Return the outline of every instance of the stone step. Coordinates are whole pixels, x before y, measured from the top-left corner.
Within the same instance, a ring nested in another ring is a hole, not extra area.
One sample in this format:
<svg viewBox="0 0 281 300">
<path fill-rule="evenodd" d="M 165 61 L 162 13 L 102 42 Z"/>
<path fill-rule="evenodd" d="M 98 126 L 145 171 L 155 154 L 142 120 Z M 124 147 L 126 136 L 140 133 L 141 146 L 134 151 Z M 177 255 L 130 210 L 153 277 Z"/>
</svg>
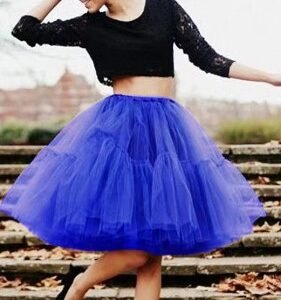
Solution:
<svg viewBox="0 0 281 300">
<path fill-rule="evenodd" d="M 272 273 L 281 272 L 281 256 L 273 255 L 275 256 L 260 256 L 248 257 L 250 256 L 236 257 L 204 258 L 198 257 L 174 257 L 171 259 L 164 259 L 162 262 L 162 274 L 165 275 L 181 276 L 186 275 L 222 275 L 238 273 L 256 272 L 261 273 Z M 59 260 L 51 259 L 37 260 L 31 259 L 25 260 L 13 258 L 0 258 L 0 266 L 1 264 L 0 274 L 9 273 L 31 274 L 35 273 L 48 274 L 63 274 L 67 273 L 70 264 L 86 267 L 90 265 L 94 260 L 88 260 L 83 259 L 75 260 Z M 132 271 L 127 271 L 122 274 L 132 274 Z"/>
<path fill-rule="evenodd" d="M 262 233 L 254 233 L 247 235 L 243 237 L 239 240 L 226 247 L 235 248 L 249 248 L 253 247 L 260 248 L 276 248 L 281 247 L 281 232 L 264 232 Z M 3 245 L 7 246 L 7 245 L 30 246 L 34 246 L 45 245 L 45 243 L 37 237 L 28 231 L 27 232 L 7 231 L 2 230 L 0 233 L 0 246 Z"/>
<path fill-rule="evenodd" d="M 281 155 L 281 144 L 270 143 L 268 144 L 241 144 L 237 145 L 227 144 L 217 144 L 218 148 L 222 151 L 223 154 L 228 155 Z M 0 145 L 0 155 L 35 155 L 46 145 Z"/>
<path fill-rule="evenodd" d="M 281 155 L 281 144 L 274 144 L 268 143 L 270 144 L 243 144 L 233 145 L 229 144 L 223 145 L 218 145 L 218 146 L 224 154 L 229 155 L 233 155 L 233 156 L 237 155 L 241 156 L 242 155 L 251 156 L 262 155 L 269 156 L 267 155 L 276 156 Z"/>
<path fill-rule="evenodd" d="M 259 197 L 266 198 L 281 198 L 281 185 L 273 184 L 251 184 L 251 185 Z M 6 194 L 12 185 L 13 184 L 8 184 L 0 183 L 0 199 L 6 195 Z"/>
<path fill-rule="evenodd" d="M 281 163 L 271 163 L 253 162 L 246 162 L 242 163 L 234 163 L 234 164 L 244 175 L 267 176 L 280 176 L 281 174 Z"/>
<path fill-rule="evenodd" d="M 273 184 L 251 184 L 251 185 L 259 197 L 266 198 L 281 198 L 281 185 Z M 1 186 L 0 189 L 1 191 Z"/>
<path fill-rule="evenodd" d="M 9 176 L 14 175 L 12 176 L 17 176 L 29 165 L 27 164 L 0 164 L 0 176 Z"/>
<path fill-rule="evenodd" d="M 165 287 L 161 288 L 160 300 L 179 300 L 212 299 L 212 300 L 219 299 L 227 300 L 236 299 L 254 299 L 249 297 L 249 294 L 227 293 L 218 292 L 213 288 L 197 286 L 199 288 L 181 288 Z M 2 288 L 0 295 L 0 300 L 48 300 L 54 299 L 61 289 L 61 288 L 50 288 L 48 289 L 44 288 L 34 291 L 21 291 L 14 288 Z M 104 288 L 102 289 L 90 289 L 84 298 L 86 300 L 94 299 L 103 300 L 134 300 L 135 288 Z M 268 294 L 259 297 L 260 300 L 281 300 L 281 294 L 272 295 Z"/>
<path fill-rule="evenodd" d="M 232 163 L 245 175 L 276 176 L 281 176 L 281 163 L 271 163 L 251 162 L 247 162 L 243 163 Z M 28 168 L 28 164 L 0 164 L 0 176 L 18 176 L 27 166 Z"/>
<path fill-rule="evenodd" d="M 45 146 L 41 145 L 1 145 L 0 148 L 0 155 L 19 155 L 23 156 L 28 155 L 35 155 Z"/>
</svg>

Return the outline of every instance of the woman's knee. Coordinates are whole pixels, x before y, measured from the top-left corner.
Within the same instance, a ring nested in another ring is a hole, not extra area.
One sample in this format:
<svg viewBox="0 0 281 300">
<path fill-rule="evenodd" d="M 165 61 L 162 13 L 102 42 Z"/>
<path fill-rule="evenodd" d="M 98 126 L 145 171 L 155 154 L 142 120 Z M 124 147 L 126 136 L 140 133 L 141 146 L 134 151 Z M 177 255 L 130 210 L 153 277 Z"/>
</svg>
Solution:
<svg viewBox="0 0 281 300">
<path fill-rule="evenodd" d="M 147 263 L 142 266 L 139 269 L 138 267 L 139 272 L 147 272 L 147 271 L 151 273 L 151 274 L 155 272 L 159 272 L 160 269 L 161 271 L 162 256 L 156 256 L 152 255 Z"/>
<path fill-rule="evenodd" d="M 150 259 L 151 255 L 147 252 L 139 250 L 125 250 L 126 252 L 126 256 L 130 258 L 127 261 L 128 267 L 131 268 L 138 268 L 142 266 Z"/>
</svg>

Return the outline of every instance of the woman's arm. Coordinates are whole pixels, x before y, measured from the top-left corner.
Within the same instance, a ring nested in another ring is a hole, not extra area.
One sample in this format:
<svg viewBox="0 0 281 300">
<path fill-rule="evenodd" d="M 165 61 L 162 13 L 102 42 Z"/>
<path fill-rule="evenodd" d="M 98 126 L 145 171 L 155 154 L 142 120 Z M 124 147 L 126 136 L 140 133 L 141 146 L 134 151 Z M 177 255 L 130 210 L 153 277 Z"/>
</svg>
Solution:
<svg viewBox="0 0 281 300">
<path fill-rule="evenodd" d="M 28 15 L 34 16 L 36 18 L 41 21 L 43 21 L 46 16 L 62 1 L 60 0 L 43 0 L 30 10 L 27 14 Z"/>
<path fill-rule="evenodd" d="M 207 73 L 211 73 L 223 77 L 262 82 L 269 83 L 276 86 L 281 86 L 281 74 L 273 74 L 243 65 L 232 59 L 226 57 L 216 52 L 210 44 L 205 39 L 201 34 L 198 28 L 192 19 L 182 7 L 178 3 L 176 0 L 171 0 L 172 6 L 174 25 L 174 35 L 175 43 L 184 53 L 189 55 L 189 60 L 195 65 Z"/>
<path fill-rule="evenodd" d="M 281 74 L 275 74 L 264 71 L 254 68 L 235 62 L 230 68 L 229 77 L 238 79 L 251 81 L 262 82 L 271 84 L 275 86 L 281 86 Z"/>
<path fill-rule="evenodd" d="M 172 7 L 172 14 L 174 34 L 174 41 L 176 45 L 179 49 L 182 49 L 184 53 L 188 55 L 190 62 L 191 62 L 205 72 L 208 73 L 223 77 L 229 77 L 229 73 L 231 65 L 236 61 L 220 54 L 209 44 L 201 34 L 197 26 L 194 22 L 190 16 L 176 0 L 170 0 Z"/>
<path fill-rule="evenodd" d="M 88 39 L 89 29 L 88 25 L 89 23 L 89 13 L 87 12 L 79 16 L 66 20 L 57 19 L 57 20 L 50 22 L 42 22 L 43 20 L 48 14 L 61 0 L 43 0 L 33 8 L 26 14 L 22 16 L 13 28 L 11 32 L 12 35 L 21 41 L 25 41 L 28 45 L 32 47 L 45 44 L 63 46 L 76 46 L 86 48 Z"/>
</svg>

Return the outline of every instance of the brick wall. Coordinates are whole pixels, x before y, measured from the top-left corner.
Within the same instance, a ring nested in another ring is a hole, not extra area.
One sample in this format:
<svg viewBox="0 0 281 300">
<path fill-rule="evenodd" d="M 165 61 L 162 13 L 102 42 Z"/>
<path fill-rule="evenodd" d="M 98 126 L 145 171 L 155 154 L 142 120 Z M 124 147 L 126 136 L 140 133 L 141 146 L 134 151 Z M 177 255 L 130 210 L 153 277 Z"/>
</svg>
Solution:
<svg viewBox="0 0 281 300">
<path fill-rule="evenodd" d="M 41 120 L 47 120 L 51 117 L 54 117 L 69 114 L 75 115 L 89 105 L 99 100 L 102 96 L 94 85 L 89 84 L 83 76 L 73 74 L 67 68 L 54 86 L 47 86 L 41 85 L 31 89 L 29 88 L 22 88 L 9 91 L 0 89 L 0 117 L 1 123 L 11 119 L 28 120 L 36 121 Z"/>
</svg>

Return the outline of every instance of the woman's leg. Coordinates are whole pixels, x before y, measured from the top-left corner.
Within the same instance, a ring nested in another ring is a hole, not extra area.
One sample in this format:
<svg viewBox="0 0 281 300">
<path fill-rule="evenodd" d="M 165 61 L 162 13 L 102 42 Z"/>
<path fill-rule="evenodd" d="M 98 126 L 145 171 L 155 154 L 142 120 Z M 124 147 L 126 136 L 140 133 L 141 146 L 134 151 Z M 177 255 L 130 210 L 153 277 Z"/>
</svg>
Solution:
<svg viewBox="0 0 281 300">
<path fill-rule="evenodd" d="M 135 300 L 144 300 L 142 299 L 151 300 L 157 300 L 160 298 L 161 284 L 161 266 L 162 256 L 155 256 L 153 255 L 144 265 L 138 268 L 137 273 L 137 279 L 135 295 Z"/>
<path fill-rule="evenodd" d="M 121 273 L 125 271 L 129 271 L 138 268 L 146 263 L 150 257 L 151 254 L 144 251 L 138 250 L 120 250 L 116 251 L 110 251 L 106 252 L 83 272 L 78 275 L 74 280 L 72 285 L 68 291 L 66 295 L 65 300 L 78 300 L 83 299 L 83 297 L 89 289 L 93 287 L 94 284 L 98 284 Z"/>
</svg>

